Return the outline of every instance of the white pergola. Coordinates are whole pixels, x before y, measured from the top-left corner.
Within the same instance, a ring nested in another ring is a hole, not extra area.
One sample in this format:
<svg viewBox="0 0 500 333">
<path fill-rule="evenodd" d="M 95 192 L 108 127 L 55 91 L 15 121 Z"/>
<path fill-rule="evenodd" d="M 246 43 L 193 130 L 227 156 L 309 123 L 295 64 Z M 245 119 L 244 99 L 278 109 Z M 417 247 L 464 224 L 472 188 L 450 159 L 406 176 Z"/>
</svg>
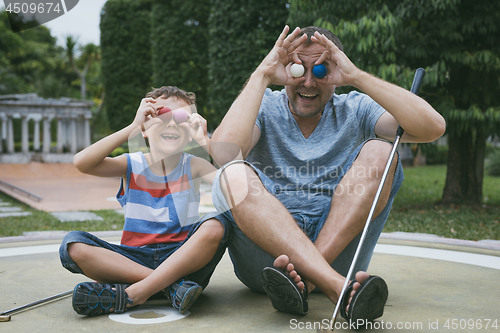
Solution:
<svg viewBox="0 0 500 333">
<path fill-rule="evenodd" d="M 9 160 L 16 160 L 15 155 L 23 155 L 23 161 L 31 160 L 33 155 L 42 156 L 37 158 L 44 161 L 44 155 L 68 153 L 72 155 L 91 144 L 90 127 L 89 120 L 93 117 L 90 108 L 94 102 L 67 98 L 53 99 L 44 99 L 35 94 L 17 94 L 15 95 L 0 95 L 0 156 L 10 155 Z M 13 119 L 21 119 L 21 153 L 15 152 L 14 131 Z M 51 124 L 53 119 L 57 119 L 57 144 L 55 148 L 51 146 L 52 142 L 51 133 Z M 32 134 L 33 142 L 33 148 L 30 152 L 29 142 L 30 136 L 28 124 L 30 120 L 34 120 L 34 129 Z M 40 123 L 43 127 L 40 133 Z"/>
</svg>

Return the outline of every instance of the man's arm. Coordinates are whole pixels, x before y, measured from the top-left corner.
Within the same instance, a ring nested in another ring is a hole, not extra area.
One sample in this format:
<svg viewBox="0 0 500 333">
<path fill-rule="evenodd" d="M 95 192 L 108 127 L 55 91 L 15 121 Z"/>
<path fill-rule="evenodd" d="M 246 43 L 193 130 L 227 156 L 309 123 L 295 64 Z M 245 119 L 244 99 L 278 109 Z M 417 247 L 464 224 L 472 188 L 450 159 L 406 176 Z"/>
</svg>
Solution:
<svg viewBox="0 0 500 333">
<path fill-rule="evenodd" d="M 260 136 L 260 130 L 255 125 L 260 105 L 266 89 L 270 84 L 284 85 L 292 83 L 298 80 L 287 73 L 286 66 L 293 60 L 297 61 L 296 54 L 292 52 L 307 39 L 306 34 L 295 40 L 296 36 L 300 33 L 300 29 L 296 28 L 291 34 L 287 36 L 289 28 L 286 26 L 277 40 L 274 47 L 254 72 L 249 79 L 243 90 L 232 105 L 219 126 L 212 135 L 211 142 L 211 150 L 214 160 L 220 165 L 238 157 L 236 153 L 228 154 L 227 149 L 229 144 L 233 144 L 234 151 L 238 150 L 240 158 L 246 158 L 251 150 L 257 142 Z"/>
<path fill-rule="evenodd" d="M 377 78 L 359 69 L 329 40 L 317 32 L 311 39 L 328 49 L 315 63 L 319 64 L 328 59 L 334 64 L 328 69 L 327 82 L 339 86 L 351 85 L 359 89 L 368 95 L 388 112 L 380 117 L 375 127 L 376 135 L 388 140 L 393 140 L 399 124 L 405 131 L 401 141 L 412 142 L 431 142 L 443 135 L 446 127 L 445 119 L 423 99 L 405 89 Z"/>
<path fill-rule="evenodd" d="M 377 78 L 363 71 L 353 86 L 363 91 L 372 98 L 387 111 L 378 120 L 375 127 L 375 134 L 380 137 L 390 141 L 394 140 L 399 124 L 405 131 L 401 139 L 402 142 L 431 142 L 437 139 L 443 135 L 446 128 L 446 124 L 443 117 L 423 99 L 407 90 Z"/>
</svg>

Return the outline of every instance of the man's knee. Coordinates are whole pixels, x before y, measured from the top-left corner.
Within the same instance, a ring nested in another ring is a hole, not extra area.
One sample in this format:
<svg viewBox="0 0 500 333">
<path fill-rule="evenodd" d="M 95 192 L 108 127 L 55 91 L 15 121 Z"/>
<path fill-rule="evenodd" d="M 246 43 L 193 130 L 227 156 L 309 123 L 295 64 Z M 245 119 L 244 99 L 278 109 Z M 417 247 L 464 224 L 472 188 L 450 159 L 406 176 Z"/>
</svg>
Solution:
<svg viewBox="0 0 500 333">
<path fill-rule="evenodd" d="M 354 170 L 357 174 L 361 173 L 370 178 L 380 178 L 382 175 L 385 168 L 393 146 L 389 143 L 381 140 L 370 140 L 365 143 L 356 159 L 355 165 L 352 166 L 358 170 Z M 398 160 L 398 156 L 396 152 L 391 165 L 391 169 L 395 170 Z"/>
<path fill-rule="evenodd" d="M 262 190 L 263 186 L 258 176 L 252 167 L 251 167 L 245 163 L 233 163 L 225 168 L 221 173 L 221 189 L 231 208 L 233 208 L 247 198 L 250 194 L 254 194 L 258 191 Z"/>
<path fill-rule="evenodd" d="M 217 219 L 213 218 L 208 220 L 201 224 L 198 231 L 196 232 L 202 232 L 205 239 L 213 243 L 220 243 L 223 238 L 224 234 L 224 227 L 221 222 L 220 223 Z"/>
</svg>

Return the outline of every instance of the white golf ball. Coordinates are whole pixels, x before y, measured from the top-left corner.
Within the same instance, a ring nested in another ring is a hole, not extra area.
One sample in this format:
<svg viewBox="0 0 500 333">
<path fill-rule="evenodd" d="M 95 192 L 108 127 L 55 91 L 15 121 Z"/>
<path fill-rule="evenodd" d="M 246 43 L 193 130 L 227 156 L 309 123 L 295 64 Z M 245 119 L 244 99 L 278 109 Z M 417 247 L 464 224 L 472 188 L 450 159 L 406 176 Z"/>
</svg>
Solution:
<svg viewBox="0 0 500 333">
<path fill-rule="evenodd" d="M 304 69 L 303 65 L 295 63 L 293 64 L 292 64 L 290 68 L 290 72 L 293 77 L 299 77 L 303 75 L 305 70 Z"/>
</svg>

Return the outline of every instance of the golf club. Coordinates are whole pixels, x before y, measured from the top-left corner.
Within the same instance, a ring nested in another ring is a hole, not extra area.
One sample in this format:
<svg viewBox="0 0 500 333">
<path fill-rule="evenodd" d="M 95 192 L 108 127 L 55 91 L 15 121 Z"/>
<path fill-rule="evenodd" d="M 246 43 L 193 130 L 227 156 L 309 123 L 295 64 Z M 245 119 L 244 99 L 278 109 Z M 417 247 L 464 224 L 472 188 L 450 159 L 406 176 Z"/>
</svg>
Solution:
<svg viewBox="0 0 500 333">
<path fill-rule="evenodd" d="M 388 161 L 385 167 L 383 175 L 370 210 L 361 236 L 355 253 L 338 300 L 334 310 L 328 331 L 334 331 L 336 321 L 343 298 L 352 276 L 353 272 L 355 266 L 362 247 L 374 213 L 383 188 L 388 175 L 389 170 L 396 152 L 397 147 L 404 132 L 403 128 L 400 125 L 397 130 L 396 135 L 391 152 L 390 153 Z M 417 68 L 410 91 L 415 94 L 418 95 L 426 71 L 422 68 Z M 321 331 L 324 331 L 322 327 Z"/>
<path fill-rule="evenodd" d="M 65 292 L 45 298 L 25 305 L 16 308 L 0 313 L 0 322 L 10 321 L 12 315 L 19 313 L 19 312 L 27 310 L 36 306 L 39 306 L 49 302 L 58 300 L 63 298 L 71 294 L 72 294 L 73 290 L 70 290 Z"/>
</svg>

